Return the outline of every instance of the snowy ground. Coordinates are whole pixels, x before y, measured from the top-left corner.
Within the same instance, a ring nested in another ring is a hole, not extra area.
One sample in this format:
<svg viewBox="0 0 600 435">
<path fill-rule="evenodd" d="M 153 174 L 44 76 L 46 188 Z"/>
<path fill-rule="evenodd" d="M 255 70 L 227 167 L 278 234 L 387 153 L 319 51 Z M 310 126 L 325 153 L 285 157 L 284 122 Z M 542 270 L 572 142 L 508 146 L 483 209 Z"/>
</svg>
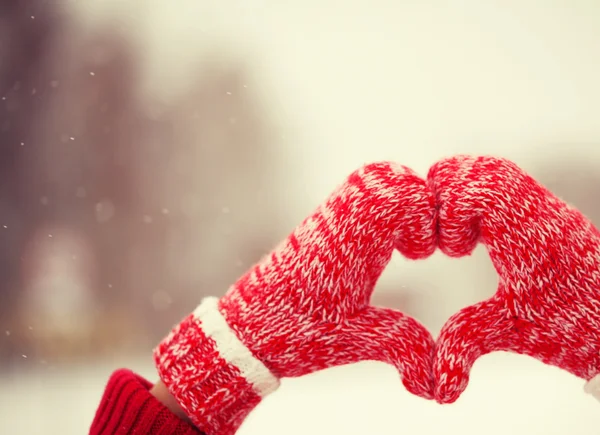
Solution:
<svg viewBox="0 0 600 435">
<path fill-rule="evenodd" d="M 482 358 L 474 369 L 470 387 L 456 404 L 443 407 L 411 396 L 403 390 L 394 370 L 384 365 L 367 363 L 326 371 L 298 380 L 285 380 L 280 390 L 265 400 L 250 417 L 240 431 L 240 435 L 299 434 L 407 434 L 416 435 L 443 434 L 529 435 L 534 434 L 557 435 L 585 435 L 598 433 L 599 403 L 583 393 L 581 381 L 567 374 L 524 357 L 505 354 L 496 354 Z M 80 435 L 86 433 L 101 395 L 104 383 L 113 368 L 126 366 L 154 379 L 151 361 L 139 358 L 101 363 L 96 366 L 76 367 L 24 374 L 1 380 L 0 405 L 0 434 L 43 434 Z"/>
</svg>

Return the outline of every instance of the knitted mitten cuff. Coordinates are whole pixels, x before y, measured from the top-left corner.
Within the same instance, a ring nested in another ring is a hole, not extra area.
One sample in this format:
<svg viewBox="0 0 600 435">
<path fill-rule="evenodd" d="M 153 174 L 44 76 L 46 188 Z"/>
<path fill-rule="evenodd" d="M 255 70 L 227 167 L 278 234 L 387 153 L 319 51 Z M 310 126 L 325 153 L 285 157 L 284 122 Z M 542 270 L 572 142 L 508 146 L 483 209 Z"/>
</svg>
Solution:
<svg viewBox="0 0 600 435">
<path fill-rule="evenodd" d="M 218 309 L 218 299 L 211 297 L 203 300 L 193 313 L 180 323 L 156 349 L 154 353 L 155 361 L 160 377 L 186 413 L 197 427 L 208 435 L 233 435 L 245 418 L 263 397 L 277 389 L 279 381 L 258 358 L 257 360 L 231 329 Z"/>
</svg>

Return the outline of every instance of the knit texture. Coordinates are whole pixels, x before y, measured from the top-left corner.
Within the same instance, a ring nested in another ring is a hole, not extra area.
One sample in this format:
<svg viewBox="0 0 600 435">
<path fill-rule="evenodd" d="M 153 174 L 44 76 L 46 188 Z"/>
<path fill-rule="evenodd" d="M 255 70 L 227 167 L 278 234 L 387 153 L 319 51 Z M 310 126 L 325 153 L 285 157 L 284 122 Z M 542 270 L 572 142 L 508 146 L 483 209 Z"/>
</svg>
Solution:
<svg viewBox="0 0 600 435">
<path fill-rule="evenodd" d="M 89 435 L 203 435 L 199 431 L 177 417 L 153 396 L 148 392 L 152 384 L 128 370 L 117 370 L 110 378 L 90 429 Z"/>
<path fill-rule="evenodd" d="M 259 402 L 264 395 L 276 388 L 276 378 L 301 376 L 325 368 L 366 360 L 382 361 L 397 367 L 406 388 L 413 393 L 428 398 L 433 398 L 432 362 L 434 345 L 430 333 L 415 320 L 396 310 L 371 306 L 369 302 L 377 280 L 391 258 L 394 248 L 410 259 L 428 258 L 436 248 L 436 210 L 434 196 L 424 180 L 406 167 L 387 163 L 375 163 L 356 171 L 312 214 L 306 219 L 271 253 L 241 277 L 217 304 L 223 322 L 206 301 L 180 324 L 172 332 L 155 350 L 155 360 L 161 378 L 195 424 L 209 435 L 232 435 L 246 416 Z"/>
<path fill-rule="evenodd" d="M 470 254 L 479 241 L 486 246 L 499 278 L 497 293 L 490 299 L 463 309 L 447 321 L 439 336 L 433 370 L 436 381 L 435 398 L 442 403 L 454 402 L 467 385 L 470 370 L 476 358 L 493 351 L 509 351 L 528 355 L 588 380 L 600 373 L 600 235 L 597 229 L 578 211 L 559 199 L 513 163 L 500 158 L 459 156 L 438 162 L 429 170 L 428 183 L 435 194 L 439 213 L 439 246 L 444 253 L 457 258 Z"/>
<path fill-rule="evenodd" d="M 161 378 L 196 425 L 209 435 L 232 435 L 264 396 L 277 388 L 279 378 L 301 376 L 321 369 L 364 360 L 378 360 L 396 366 L 408 391 L 444 403 L 455 402 L 467 385 L 470 369 L 477 358 L 492 351 L 509 351 L 529 355 L 588 380 L 587 392 L 600 394 L 600 354 L 600 234 L 582 214 L 553 195 L 513 163 L 500 158 L 459 156 L 440 161 L 430 169 L 426 182 L 406 167 L 387 163 L 370 164 L 352 174 L 341 187 L 270 254 L 240 278 L 221 300 L 207 299 L 179 325 L 155 350 L 155 359 Z M 438 247 L 450 257 L 470 255 L 479 242 L 485 244 L 499 276 L 498 292 L 490 299 L 466 308 L 450 318 L 442 330 L 435 348 L 430 334 L 417 321 L 397 311 L 368 304 L 376 282 L 396 249 L 410 259 L 426 258 Z"/>
</svg>

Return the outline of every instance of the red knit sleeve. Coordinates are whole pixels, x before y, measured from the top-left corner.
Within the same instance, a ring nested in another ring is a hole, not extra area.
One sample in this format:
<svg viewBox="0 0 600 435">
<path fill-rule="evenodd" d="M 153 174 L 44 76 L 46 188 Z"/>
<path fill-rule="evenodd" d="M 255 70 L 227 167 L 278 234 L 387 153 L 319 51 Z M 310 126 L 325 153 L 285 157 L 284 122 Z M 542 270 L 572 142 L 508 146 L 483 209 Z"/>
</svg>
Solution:
<svg viewBox="0 0 600 435">
<path fill-rule="evenodd" d="M 107 385 L 89 432 L 90 435 L 201 435 L 203 434 L 176 416 L 149 392 L 151 386 L 149 382 L 130 371 L 122 369 L 113 373 Z"/>
</svg>

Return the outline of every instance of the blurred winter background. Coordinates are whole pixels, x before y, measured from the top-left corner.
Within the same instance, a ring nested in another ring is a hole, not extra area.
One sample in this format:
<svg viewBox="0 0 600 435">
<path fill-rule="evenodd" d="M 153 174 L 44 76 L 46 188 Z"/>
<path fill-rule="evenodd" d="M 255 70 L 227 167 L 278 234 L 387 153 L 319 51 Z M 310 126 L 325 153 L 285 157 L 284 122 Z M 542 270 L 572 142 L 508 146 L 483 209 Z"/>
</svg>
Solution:
<svg viewBox="0 0 600 435">
<path fill-rule="evenodd" d="M 365 162 L 396 160 L 423 173 L 440 157 L 458 153 L 494 154 L 511 158 L 600 223 L 600 5 L 596 0 L 338 1 L 301 1 L 235 0 L 162 2 L 145 0 L 1 0 L 0 15 L 0 434 L 85 434 L 111 370 L 126 366 L 156 380 L 151 361 L 151 347 L 205 295 L 221 295 L 227 286 L 307 214 L 351 171 Z M 525 357 L 497 354 L 484 357 L 475 367 L 469 389 L 455 405 L 443 407 L 410 396 L 403 389 L 393 369 L 380 364 L 358 364 L 287 382 L 258 408 L 241 430 L 242 434 L 396 434 L 597 434 L 600 405 L 582 393 L 582 381 Z M 436 333 L 453 311 L 493 294 L 496 278 L 484 250 L 467 259 L 451 260 L 438 255 L 420 264 L 396 258 L 377 289 L 374 302 L 401 308 L 420 319 Z"/>
</svg>

